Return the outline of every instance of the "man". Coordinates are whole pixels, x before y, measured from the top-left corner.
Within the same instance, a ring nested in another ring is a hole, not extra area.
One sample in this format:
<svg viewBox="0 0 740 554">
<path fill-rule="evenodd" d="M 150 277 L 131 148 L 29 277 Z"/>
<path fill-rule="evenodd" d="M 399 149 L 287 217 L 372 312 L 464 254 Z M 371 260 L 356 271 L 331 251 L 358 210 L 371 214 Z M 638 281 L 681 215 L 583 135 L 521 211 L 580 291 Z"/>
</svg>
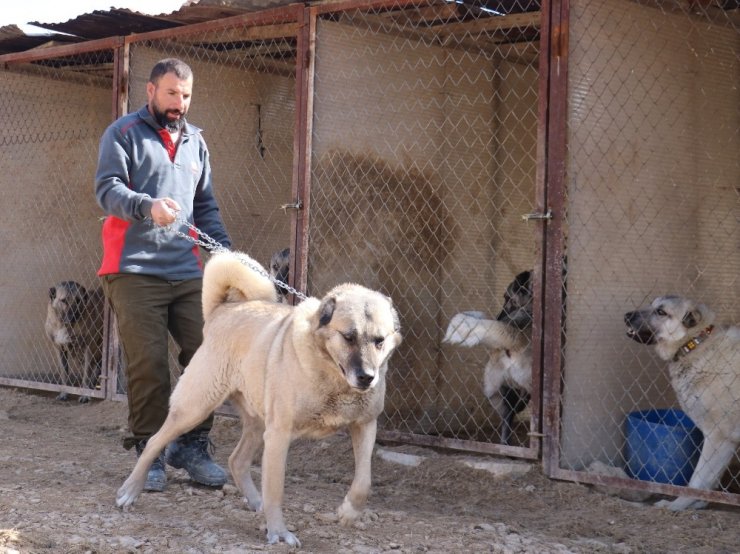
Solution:
<svg viewBox="0 0 740 554">
<path fill-rule="evenodd" d="M 117 317 L 119 336 L 127 364 L 126 368 L 130 434 L 124 440 L 124 448 L 134 447 L 139 455 L 150 437 L 157 431 L 166 418 L 171 387 L 169 369 L 168 332 L 180 348 L 178 362 L 185 368 L 202 341 L 203 324 L 201 306 L 202 264 L 198 247 L 176 234 L 176 230 L 187 230 L 179 219 L 190 222 L 228 249 L 231 243 L 222 221 L 212 187 L 209 153 L 200 130 L 185 120 L 191 100 L 193 75 L 190 67 L 178 59 L 163 59 L 154 66 L 146 87 L 148 103 L 136 112 L 125 115 L 108 127 L 101 138 L 95 184 L 96 199 L 107 215 L 102 229 L 103 259 L 99 272 L 105 292 Z M 213 414 L 202 424 L 170 444 L 149 470 L 145 490 L 162 491 L 166 483 L 165 463 L 186 470 L 193 481 L 210 486 L 222 486 L 226 481 L 226 472 L 210 458 L 208 436 L 213 420 Z"/>
</svg>

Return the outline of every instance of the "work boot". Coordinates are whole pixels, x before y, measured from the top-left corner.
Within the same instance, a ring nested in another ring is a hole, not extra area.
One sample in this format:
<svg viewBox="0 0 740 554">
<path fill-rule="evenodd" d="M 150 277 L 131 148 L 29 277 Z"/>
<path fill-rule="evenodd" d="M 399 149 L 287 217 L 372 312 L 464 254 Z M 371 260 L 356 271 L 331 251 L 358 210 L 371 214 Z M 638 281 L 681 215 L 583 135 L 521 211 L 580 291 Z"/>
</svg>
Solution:
<svg viewBox="0 0 740 554">
<path fill-rule="evenodd" d="M 165 461 L 172 467 L 186 470 L 192 480 L 200 484 L 213 487 L 223 486 L 227 480 L 227 475 L 224 469 L 212 460 L 208 447 L 213 447 L 206 431 L 190 431 L 169 444 L 165 450 Z"/>
<path fill-rule="evenodd" d="M 148 472 L 144 487 L 144 491 L 161 492 L 164 490 L 166 484 L 165 461 L 164 453 L 161 453 L 153 462 Z M 135 446 L 137 458 L 141 455 L 146 445 L 147 440 L 140 440 Z"/>
</svg>

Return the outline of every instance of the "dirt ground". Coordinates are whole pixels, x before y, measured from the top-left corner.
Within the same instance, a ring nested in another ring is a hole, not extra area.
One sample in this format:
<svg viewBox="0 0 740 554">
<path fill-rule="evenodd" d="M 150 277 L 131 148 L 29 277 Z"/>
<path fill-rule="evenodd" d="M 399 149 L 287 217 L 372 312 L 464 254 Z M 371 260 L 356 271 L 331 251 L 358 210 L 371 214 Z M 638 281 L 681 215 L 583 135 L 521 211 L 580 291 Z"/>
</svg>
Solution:
<svg viewBox="0 0 740 554">
<path fill-rule="evenodd" d="M 290 450 L 284 506 L 288 526 L 298 535 L 305 553 L 578 553 L 727 553 L 740 551 L 740 510 L 715 504 L 710 509 L 676 514 L 611 496 L 582 485 L 546 479 L 536 464 L 525 471 L 502 477 L 464 464 L 474 456 L 394 445 L 378 445 L 383 452 L 422 453 L 426 459 L 415 468 L 374 456 L 372 493 L 362 520 L 349 529 L 337 525 L 334 514 L 352 478 L 351 447 L 348 436 L 339 435 L 317 442 L 297 441 Z M 185 471 L 168 468 L 168 486 L 164 493 L 144 493 L 127 512 L 114 507 L 115 492 L 134 465 L 134 454 L 119 446 L 126 419 L 126 405 L 115 402 L 96 402 L 86 405 L 56 402 L 53 396 L 0 387 L 0 553 L 211 553 L 288 552 L 286 544 L 266 546 L 263 515 L 247 511 L 232 482 L 219 491 L 190 484 Z M 217 446 L 215 457 L 223 465 L 239 437 L 239 421 L 218 416 L 212 435 Z M 477 461 L 508 461 L 499 458 L 478 456 Z"/>
</svg>

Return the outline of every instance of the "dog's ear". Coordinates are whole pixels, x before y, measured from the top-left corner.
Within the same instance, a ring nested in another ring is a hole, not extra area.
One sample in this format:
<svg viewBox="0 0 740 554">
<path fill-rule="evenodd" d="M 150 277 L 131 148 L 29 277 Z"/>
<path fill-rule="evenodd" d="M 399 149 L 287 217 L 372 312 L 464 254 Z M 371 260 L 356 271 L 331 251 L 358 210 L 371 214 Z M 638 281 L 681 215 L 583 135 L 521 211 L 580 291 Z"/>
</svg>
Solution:
<svg viewBox="0 0 740 554">
<path fill-rule="evenodd" d="M 701 309 L 697 308 L 686 313 L 682 319 L 682 324 L 687 328 L 691 328 L 697 326 L 702 320 L 702 314 Z"/>
<path fill-rule="evenodd" d="M 515 277 L 515 289 L 517 292 L 522 291 L 530 291 L 532 287 L 531 286 L 531 282 L 532 274 L 531 270 L 527 270 L 520 273 Z"/>
<path fill-rule="evenodd" d="M 395 332 L 400 334 L 400 319 L 398 313 L 392 300 L 390 296 L 386 296 L 389 303 L 389 306 L 391 311 L 394 329 Z"/>
<path fill-rule="evenodd" d="M 388 295 L 381 293 L 381 295 L 385 298 L 388 303 L 392 318 L 395 333 L 396 332 L 400 332 L 400 321 L 398 313 L 396 309 L 392 298 Z"/>
<path fill-rule="evenodd" d="M 715 316 L 714 312 L 703 303 L 695 304 L 692 309 L 686 313 L 682 319 L 682 324 L 687 328 L 691 328 L 701 324 L 701 325 L 706 326 L 710 325 L 714 322 Z"/>
<path fill-rule="evenodd" d="M 322 300 L 319 309 L 319 327 L 324 327 L 322 326 L 328 325 L 332 318 L 336 307 L 336 297 L 332 296 Z"/>
<path fill-rule="evenodd" d="M 49 290 L 49 298 L 50 300 L 54 300 L 56 296 L 56 287 L 50 287 Z"/>
</svg>

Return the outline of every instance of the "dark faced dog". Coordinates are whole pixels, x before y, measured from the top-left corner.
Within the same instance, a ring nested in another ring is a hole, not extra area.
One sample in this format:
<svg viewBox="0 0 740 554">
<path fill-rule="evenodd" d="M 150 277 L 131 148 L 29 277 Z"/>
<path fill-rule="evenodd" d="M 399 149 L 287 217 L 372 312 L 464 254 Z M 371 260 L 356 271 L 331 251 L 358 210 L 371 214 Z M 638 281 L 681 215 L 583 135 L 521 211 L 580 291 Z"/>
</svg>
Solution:
<svg viewBox="0 0 740 554">
<path fill-rule="evenodd" d="M 483 390 L 501 420 L 501 443 L 510 444 L 513 426 L 516 415 L 527 407 L 530 399 L 532 366 L 531 331 L 533 318 L 532 305 L 532 278 L 530 270 L 518 274 L 506 288 L 503 307 L 495 320 L 488 319 L 482 312 L 462 312 L 455 315 L 449 323 L 443 342 L 469 347 L 483 345 L 488 349 L 489 359 L 484 369 Z"/>
<path fill-rule="evenodd" d="M 102 363 L 103 319 L 104 296 L 101 289 L 89 291 L 76 281 L 63 281 L 50 288 L 45 325 L 45 332 L 58 351 L 62 369 L 62 385 L 95 389 L 100 372 Z M 68 400 L 68 394 L 63 390 L 57 397 L 58 400 Z M 84 395 L 79 398 L 80 403 L 88 402 L 90 397 Z"/>
<path fill-rule="evenodd" d="M 271 278 L 282 283 L 288 284 L 290 272 L 290 248 L 286 248 L 276 252 L 272 256 L 269 265 L 269 273 Z M 275 287 L 278 294 L 278 299 L 280 302 L 284 302 L 287 295 L 287 290 L 275 283 Z"/>
<path fill-rule="evenodd" d="M 532 284 L 532 276 L 531 271 L 524 271 L 516 275 L 512 282 L 508 285 L 504 295 L 504 303 L 502 309 L 496 319 L 513 326 L 521 330 L 526 330 L 531 328 L 533 317 L 532 305 L 533 301 Z"/>
</svg>

